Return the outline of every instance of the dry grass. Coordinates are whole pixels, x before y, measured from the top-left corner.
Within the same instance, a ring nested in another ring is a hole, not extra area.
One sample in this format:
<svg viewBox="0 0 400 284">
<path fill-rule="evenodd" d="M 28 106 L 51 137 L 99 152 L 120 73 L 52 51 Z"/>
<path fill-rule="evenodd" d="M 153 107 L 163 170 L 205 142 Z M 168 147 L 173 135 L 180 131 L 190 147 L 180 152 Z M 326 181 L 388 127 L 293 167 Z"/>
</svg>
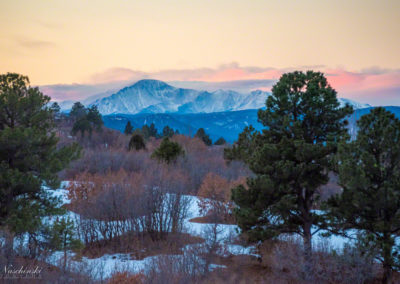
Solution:
<svg viewBox="0 0 400 284">
<path fill-rule="evenodd" d="M 266 279 L 269 279 L 271 275 L 270 269 L 262 264 L 257 258 L 253 256 L 243 255 L 239 255 L 235 256 L 231 256 L 224 258 L 222 257 L 214 258 L 213 263 L 227 266 L 227 268 L 219 268 L 212 271 L 201 283 L 236 283 L 240 284 L 249 283 L 278 283 L 276 282 L 266 282 Z"/>
<path fill-rule="evenodd" d="M 165 239 L 162 239 L 154 242 L 149 234 L 137 235 L 132 236 L 128 235 L 115 238 L 110 242 L 104 240 L 92 243 L 84 248 L 82 252 L 83 256 L 90 258 L 97 258 L 106 254 L 127 253 L 131 253 L 131 258 L 139 260 L 151 256 L 163 254 L 181 254 L 181 249 L 187 245 L 204 242 L 204 239 L 184 233 L 178 233 L 174 234 L 168 234 Z"/>
<path fill-rule="evenodd" d="M 64 271 L 61 269 L 51 264 L 39 260 L 26 257 L 22 257 L 18 256 L 13 260 L 11 264 L 1 264 L 0 283 L 10 284 L 8 283 L 29 284 L 56 283 L 74 283 L 78 284 L 82 283 L 92 283 L 88 276 L 76 273 Z M 32 269 L 33 271 L 37 266 L 41 273 L 31 274 L 36 278 L 32 278 L 29 274 L 16 274 L 17 278 L 13 279 L 5 279 L 3 274 L 6 266 L 17 270 L 21 268 L 24 270 Z M 26 277 L 25 279 L 22 277 Z"/>
<path fill-rule="evenodd" d="M 364 260 L 352 251 L 349 251 L 340 256 L 322 251 L 313 253 L 315 261 L 313 268 L 315 275 L 311 278 L 314 280 L 304 280 L 302 253 L 301 249 L 294 241 L 265 241 L 259 248 L 259 252 L 262 255 L 262 259 L 252 256 L 244 255 L 230 256 L 225 258 L 221 257 L 214 258 L 212 262 L 218 264 L 226 266 L 228 268 L 219 268 L 206 275 L 200 283 L 274 283 L 303 284 L 307 283 L 330 284 L 376 284 L 381 283 L 381 274 L 380 265 Z M 400 283 L 400 273 L 394 272 L 393 277 L 393 283 Z"/>
</svg>

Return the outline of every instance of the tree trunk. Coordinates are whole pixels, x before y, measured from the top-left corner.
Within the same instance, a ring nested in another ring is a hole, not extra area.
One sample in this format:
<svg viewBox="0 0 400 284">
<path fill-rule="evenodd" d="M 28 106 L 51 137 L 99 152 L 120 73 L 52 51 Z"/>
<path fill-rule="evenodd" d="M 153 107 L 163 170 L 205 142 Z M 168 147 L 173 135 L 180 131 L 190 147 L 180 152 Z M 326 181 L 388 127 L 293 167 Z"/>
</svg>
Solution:
<svg viewBox="0 0 400 284">
<path fill-rule="evenodd" d="M 382 284 L 389 284 L 391 283 L 392 275 L 392 270 L 390 266 L 391 265 L 388 265 L 384 264 L 384 272 L 382 280 Z"/>
<path fill-rule="evenodd" d="M 63 240 L 64 238 L 62 246 L 63 244 L 64 256 L 64 260 L 63 267 L 64 271 L 66 271 L 67 263 L 67 232 L 65 229 L 64 233 Z"/>
<path fill-rule="evenodd" d="M 64 251 L 63 264 L 63 270 L 66 271 L 67 263 L 67 252 L 65 248 L 64 247 Z"/>
<path fill-rule="evenodd" d="M 382 281 L 383 284 L 387 284 L 391 283 L 393 261 L 394 263 L 392 252 L 394 240 L 391 239 L 391 237 L 390 232 L 389 234 L 387 229 L 384 233 L 383 254 L 383 269 L 384 269 Z"/>
<path fill-rule="evenodd" d="M 304 262 L 305 260 L 304 267 L 304 271 L 303 269 L 304 275 L 304 279 L 307 280 L 311 280 L 313 275 L 312 254 L 312 243 L 311 228 L 311 224 L 304 224 L 303 228 L 304 232 L 303 240 L 304 252 Z"/>
<path fill-rule="evenodd" d="M 10 264 L 13 262 L 14 258 L 14 233 L 7 229 L 4 231 L 5 235 L 5 255 L 7 259 L 8 264 Z"/>
</svg>

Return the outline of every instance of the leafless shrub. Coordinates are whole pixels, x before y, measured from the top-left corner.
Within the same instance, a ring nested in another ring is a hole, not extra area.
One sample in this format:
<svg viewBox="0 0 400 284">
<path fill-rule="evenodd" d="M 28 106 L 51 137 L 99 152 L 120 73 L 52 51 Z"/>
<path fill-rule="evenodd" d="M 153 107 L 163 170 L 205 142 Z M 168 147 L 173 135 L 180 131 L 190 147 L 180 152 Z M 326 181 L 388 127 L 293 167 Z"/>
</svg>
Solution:
<svg viewBox="0 0 400 284">
<path fill-rule="evenodd" d="M 145 271 L 146 278 L 145 283 L 160 284 L 167 283 L 178 284 L 183 283 L 195 283 L 205 276 L 208 271 L 206 262 L 204 261 L 203 254 L 203 246 L 190 246 L 185 249 L 182 255 L 162 255 L 156 258 L 153 258 L 152 261 Z"/>
<path fill-rule="evenodd" d="M 181 193 L 186 189 L 186 177 L 178 170 L 162 165 L 158 166 L 145 174 L 129 173 L 122 170 L 116 173 L 111 172 L 106 175 L 92 175 L 85 173 L 79 176 L 79 182 L 71 183 L 69 187 L 69 196 L 72 202 L 69 208 L 80 215 L 75 215 L 78 232 L 82 240 L 87 244 L 101 240 L 113 240 L 116 236 L 148 233 L 154 240 L 163 239 L 170 233 L 178 233 L 183 231 L 183 222 L 187 215 L 190 199 Z"/>
<path fill-rule="evenodd" d="M 157 162 L 149 158 L 151 153 L 160 143 L 160 139 L 150 139 L 146 145 L 147 150 L 137 151 L 127 151 L 126 145 L 129 144 L 126 135 L 111 132 L 111 141 L 105 142 L 107 138 L 97 138 L 104 142 L 84 145 L 83 156 L 79 160 L 72 162 L 69 168 L 60 173 L 60 178 L 64 179 L 77 180 L 81 172 L 86 172 L 92 174 L 96 174 L 105 175 L 109 172 L 117 172 L 122 169 L 128 172 L 144 173 L 156 167 Z M 205 176 L 209 173 L 214 173 L 230 181 L 235 180 L 241 176 L 247 176 L 251 174 L 247 166 L 240 162 L 235 161 L 227 164 L 223 157 L 223 147 L 206 147 L 203 142 L 196 138 L 180 135 L 175 135 L 172 139 L 182 145 L 185 150 L 186 156 L 178 159 L 174 167 L 182 172 L 187 179 L 188 185 L 185 189 L 185 193 L 192 193 L 196 194 Z M 69 138 L 65 138 L 67 144 Z M 97 133 L 100 136 L 105 134 Z M 94 144 L 99 146 L 93 147 Z M 122 146 L 125 142 L 127 144 Z"/>
<path fill-rule="evenodd" d="M 144 275 L 142 273 L 134 274 L 129 273 L 126 271 L 122 272 L 118 272 L 113 275 L 108 281 L 107 284 L 140 284 L 144 283 L 145 279 Z"/>
<path fill-rule="evenodd" d="M 376 278 L 378 272 L 376 263 L 373 258 L 367 255 L 358 247 L 346 245 L 341 253 L 337 253 L 325 242 L 321 242 L 317 245 L 317 249 L 313 254 L 313 275 L 308 279 L 312 279 L 313 283 L 337 283 L 352 284 L 365 283 Z M 265 244 L 263 251 L 263 264 L 271 269 L 274 278 L 285 281 L 299 281 L 306 278 L 303 272 L 304 262 L 302 248 L 298 241 L 292 238 L 287 238 L 286 240 L 272 243 Z"/>
<path fill-rule="evenodd" d="M 226 223 L 233 222 L 234 220 L 232 212 L 233 210 L 233 203 L 231 200 L 231 189 L 240 184 L 245 184 L 246 179 L 244 177 L 240 177 L 236 180 L 230 181 L 220 176 L 213 173 L 208 173 L 204 178 L 199 190 L 197 194 L 200 198 L 198 204 L 200 208 L 201 214 L 207 216 L 209 221 L 217 223 Z"/>
</svg>

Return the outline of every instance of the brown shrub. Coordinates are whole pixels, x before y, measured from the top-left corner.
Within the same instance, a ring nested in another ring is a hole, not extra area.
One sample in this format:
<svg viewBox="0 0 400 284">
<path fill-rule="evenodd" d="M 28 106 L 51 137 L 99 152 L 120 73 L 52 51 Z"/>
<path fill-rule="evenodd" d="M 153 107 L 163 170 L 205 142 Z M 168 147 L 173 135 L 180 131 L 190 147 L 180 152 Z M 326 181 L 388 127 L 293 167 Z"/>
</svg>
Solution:
<svg viewBox="0 0 400 284">
<path fill-rule="evenodd" d="M 193 152 L 191 153 L 198 152 L 205 152 L 209 149 L 208 148 L 201 139 L 200 139 L 196 137 L 192 138 L 188 136 L 182 135 L 174 135 L 171 140 L 178 143 L 182 146 L 186 153 Z"/>
<path fill-rule="evenodd" d="M 198 192 L 198 196 L 200 197 L 198 204 L 200 208 L 200 213 L 203 215 L 207 215 L 207 219 L 211 221 L 212 223 L 216 222 L 231 223 L 235 220 L 233 218 L 232 211 L 234 206 L 231 200 L 231 190 L 236 186 L 245 182 L 245 178 L 241 177 L 234 181 L 230 181 L 214 173 L 208 173 L 204 178 L 202 183 Z"/>
<path fill-rule="evenodd" d="M 334 252 L 327 242 L 320 241 L 316 247 L 316 249 L 313 253 L 313 268 L 312 266 L 313 275 L 306 277 L 312 279 L 312 283 L 334 283 L 353 284 L 372 283 L 376 278 L 378 274 L 378 267 L 373 257 L 366 254 L 359 248 L 349 246 L 345 247 L 343 251 L 339 253 Z M 271 277 L 280 281 L 286 281 L 290 283 L 307 283 L 301 279 L 305 279 L 304 270 L 304 263 L 302 247 L 296 238 L 289 237 L 282 241 L 265 242 L 260 248 L 262 259 L 262 265 L 269 268 L 271 272 Z"/>
<path fill-rule="evenodd" d="M 190 199 L 182 194 L 186 189 L 187 179 L 183 173 L 178 169 L 155 163 L 151 171 L 140 173 L 128 173 L 123 170 L 102 175 L 85 173 L 78 175 L 79 181 L 71 182 L 68 188 L 71 203 L 67 208 L 79 214 L 75 216 L 79 234 L 86 244 L 102 240 L 112 241 L 115 237 L 130 233 L 140 234 L 146 231 L 154 240 L 163 239 L 171 232 L 176 233 L 182 232 L 184 221 L 186 217 Z"/>
<path fill-rule="evenodd" d="M 145 277 L 142 273 L 136 274 L 129 274 L 129 273 L 125 271 L 126 272 L 118 272 L 112 275 L 112 276 L 108 281 L 107 283 L 110 284 L 140 284 L 144 283 Z"/>
</svg>

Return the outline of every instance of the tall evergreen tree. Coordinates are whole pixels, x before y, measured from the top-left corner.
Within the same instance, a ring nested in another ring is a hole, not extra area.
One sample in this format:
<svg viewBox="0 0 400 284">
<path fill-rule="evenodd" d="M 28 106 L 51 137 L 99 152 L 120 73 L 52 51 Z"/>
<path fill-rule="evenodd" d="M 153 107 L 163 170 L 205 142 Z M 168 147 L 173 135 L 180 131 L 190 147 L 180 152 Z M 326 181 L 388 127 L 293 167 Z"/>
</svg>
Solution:
<svg viewBox="0 0 400 284">
<path fill-rule="evenodd" d="M 75 122 L 72 128 L 72 132 L 71 130 L 72 135 L 76 135 L 79 131 L 80 132 L 82 137 L 84 137 L 85 133 L 85 132 L 89 133 L 89 136 L 91 136 L 93 130 L 91 125 L 89 121 L 86 117 L 84 117 L 76 121 Z"/>
<path fill-rule="evenodd" d="M 50 105 L 50 110 L 52 111 L 55 118 L 55 119 L 59 119 L 61 114 L 60 113 L 61 108 L 60 107 L 58 103 L 57 102 L 53 102 L 51 106 Z"/>
<path fill-rule="evenodd" d="M 86 116 L 87 112 L 87 110 L 83 104 L 79 102 L 75 102 L 72 107 L 69 116 L 75 121 L 76 121 Z"/>
<path fill-rule="evenodd" d="M 154 123 L 151 123 L 150 127 L 149 128 L 149 137 L 153 137 L 157 138 L 158 137 L 158 133 L 157 128 L 156 128 Z"/>
<path fill-rule="evenodd" d="M 230 149 L 225 149 L 225 156 L 228 160 L 237 159 L 244 160 L 257 177 L 248 179 L 248 190 L 242 186 L 232 189 L 232 199 L 237 205 L 235 213 L 239 225 L 243 232 L 247 233 L 252 240 L 263 240 L 277 236 L 283 233 L 297 233 L 303 238 L 305 263 L 304 271 L 306 275 L 311 275 L 312 247 L 312 235 L 316 233 L 311 230 L 312 226 L 320 227 L 323 223 L 323 217 L 312 211 L 313 206 L 319 197 L 317 189 L 328 182 L 328 174 L 331 163 L 331 157 L 337 150 L 337 142 L 347 136 L 345 116 L 352 112 L 352 108 L 348 106 L 341 108 L 336 96 L 336 91 L 330 87 L 322 73 L 309 71 L 305 73 L 297 71 L 292 73 L 284 74 L 272 89 L 272 95 L 266 100 L 266 110 L 258 110 L 259 121 L 266 127 L 261 133 L 257 132 L 251 127 L 246 128 L 235 145 Z"/>
<path fill-rule="evenodd" d="M 167 126 L 164 127 L 162 133 L 162 137 L 166 137 L 170 138 L 175 134 L 174 130 L 167 125 Z"/>
<path fill-rule="evenodd" d="M 128 135 L 132 135 L 133 131 L 133 128 L 129 120 L 126 125 L 124 130 L 124 134 Z"/>
<path fill-rule="evenodd" d="M 71 110 L 70 115 L 75 121 L 72 130 L 72 134 L 75 135 L 80 132 L 82 137 L 84 137 L 85 132 L 89 132 L 89 137 L 91 137 L 93 130 L 100 132 L 102 129 L 103 123 L 101 115 L 98 110 L 97 106 L 95 105 L 87 109 L 80 102 L 76 102 L 73 106 Z"/>
<path fill-rule="evenodd" d="M 102 117 L 96 105 L 94 105 L 89 108 L 88 109 L 86 118 L 89 122 L 91 126 L 92 129 L 99 132 L 102 130 L 103 122 Z"/>
<path fill-rule="evenodd" d="M 8 232 L 12 235 L 7 240 L 12 251 L 13 234 L 21 233 L 35 230 L 41 226 L 41 217 L 56 212 L 56 199 L 49 196 L 48 191 L 44 189 L 43 185 L 54 187 L 58 186 L 57 172 L 66 167 L 70 161 L 78 157 L 79 149 L 77 145 L 62 147 L 57 147 L 58 140 L 54 131 L 54 113 L 47 105 L 50 100 L 48 96 L 43 95 L 38 88 L 30 88 L 28 77 L 12 73 L 0 75 L 0 229 Z"/>
<path fill-rule="evenodd" d="M 151 157 L 163 162 L 165 162 L 168 164 L 172 162 L 175 162 L 180 155 L 184 155 L 184 151 L 180 145 L 176 142 L 168 140 L 170 139 L 168 138 L 164 138 L 161 143 L 159 147 L 153 153 Z"/>
<path fill-rule="evenodd" d="M 205 131 L 204 128 L 199 128 L 196 133 L 195 136 L 196 137 L 202 140 L 207 146 L 211 146 L 212 145 L 212 141 L 209 136 Z"/>
<path fill-rule="evenodd" d="M 145 140 L 147 140 L 151 137 L 159 138 L 158 137 L 158 132 L 156 128 L 154 123 L 150 123 L 152 124 L 149 126 L 146 124 L 142 126 L 140 133 Z"/>
<path fill-rule="evenodd" d="M 383 264 L 384 272 L 383 283 L 390 283 L 393 268 L 400 269 L 400 259 L 398 253 L 400 247 L 395 248 L 396 239 L 400 241 L 400 121 L 390 112 L 382 108 L 375 108 L 368 114 L 361 117 L 357 124 L 359 129 L 356 140 L 349 143 L 340 145 L 338 158 L 339 174 L 339 183 L 343 188 L 342 194 L 329 199 L 329 209 L 332 215 L 334 223 L 341 225 L 342 229 L 356 229 L 361 233 L 364 245 L 372 247 L 379 252 L 378 258 Z"/>
<path fill-rule="evenodd" d="M 145 124 L 145 125 L 142 126 L 140 133 L 143 137 L 146 140 L 150 138 L 150 130 L 149 126 Z"/>
<path fill-rule="evenodd" d="M 128 146 L 128 150 L 130 150 L 134 149 L 137 151 L 142 149 L 146 149 L 145 144 L 145 142 L 143 138 L 140 134 L 136 133 L 137 134 L 133 134 L 131 138 Z"/>
<path fill-rule="evenodd" d="M 214 144 L 215 145 L 225 145 L 226 144 L 226 140 L 222 137 L 221 137 L 215 141 Z"/>
</svg>

